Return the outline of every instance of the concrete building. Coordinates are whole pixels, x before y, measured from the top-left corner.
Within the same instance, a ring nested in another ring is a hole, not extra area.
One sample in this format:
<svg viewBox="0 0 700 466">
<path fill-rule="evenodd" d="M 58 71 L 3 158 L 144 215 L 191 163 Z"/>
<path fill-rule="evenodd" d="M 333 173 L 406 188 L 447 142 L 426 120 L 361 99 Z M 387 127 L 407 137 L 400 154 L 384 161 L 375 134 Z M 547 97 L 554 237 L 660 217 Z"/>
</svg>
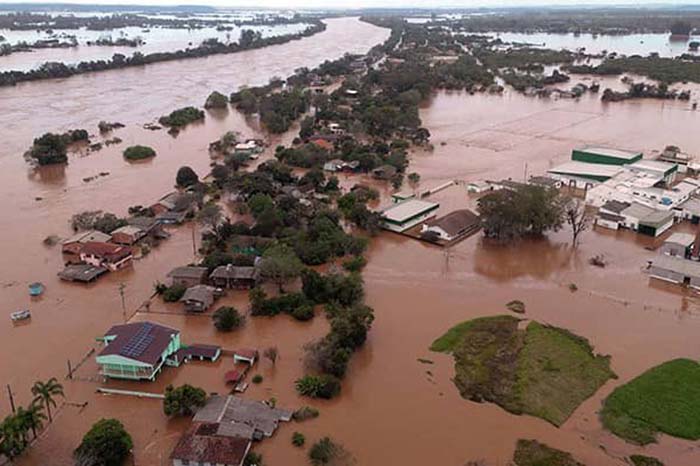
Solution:
<svg viewBox="0 0 700 466">
<path fill-rule="evenodd" d="M 660 183 L 667 185 L 671 185 L 675 181 L 678 170 L 678 165 L 676 164 L 653 160 L 643 159 L 625 166 L 626 169 L 631 171 L 634 173 L 647 173 L 660 179 Z"/>
<path fill-rule="evenodd" d="M 96 242 L 88 242 L 83 245 L 79 255 L 82 262 L 97 267 L 103 267 L 111 271 L 115 271 L 128 266 L 132 264 L 133 254 L 131 248 L 110 243 Z"/>
<path fill-rule="evenodd" d="M 683 258 L 673 257 L 663 254 L 656 257 L 651 263 L 649 267 L 649 273 L 651 277 L 673 283 L 688 286 L 695 289 L 700 289 L 700 262 L 688 260 Z"/>
<path fill-rule="evenodd" d="M 122 245 L 132 245 L 136 243 L 146 235 L 146 232 L 140 228 L 136 226 L 130 225 L 126 225 L 114 230 L 111 234 L 111 242 Z"/>
<path fill-rule="evenodd" d="M 689 258 L 695 241 L 695 235 L 688 233 L 675 232 L 665 240 L 659 250 L 659 253 L 675 257 L 685 258 Z"/>
<path fill-rule="evenodd" d="M 87 231 L 80 232 L 62 242 L 62 252 L 65 254 L 70 254 L 79 255 L 84 244 L 90 242 L 109 242 L 111 237 L 110 235 L 97 230 L 89 230 Z"/>
<path fill-rule="evenodd" d="M 561 181 L 567 185 L 578 188 L 587 189 L 599 183 L 607 181 L 623 172 L 623 168 L 616 165 L 601 164 L 578 161 L 569 161 L 549 169 L 547 173 L 550 177 Z"/>
<path fill-rule="evenodd" d="M 388 230 L 396 232 L 403 232 L 427 220 L 433 216 L 439 207 L 438 203 L 429 202 L 415 199 L 411 199 L 403 202 L 397 203 L 382 211 L 383 227 Z"/>
<path fill-rule="evenodd" d="M 571 161 L 578 161 L 593 164 L 616 165 L 620 166 L 630 164 L 638 161 L 642 159 L 642 153 L 637 151 L 631 151 L 595 146 L 586 146 L 572 150 Z"/>
</svg>

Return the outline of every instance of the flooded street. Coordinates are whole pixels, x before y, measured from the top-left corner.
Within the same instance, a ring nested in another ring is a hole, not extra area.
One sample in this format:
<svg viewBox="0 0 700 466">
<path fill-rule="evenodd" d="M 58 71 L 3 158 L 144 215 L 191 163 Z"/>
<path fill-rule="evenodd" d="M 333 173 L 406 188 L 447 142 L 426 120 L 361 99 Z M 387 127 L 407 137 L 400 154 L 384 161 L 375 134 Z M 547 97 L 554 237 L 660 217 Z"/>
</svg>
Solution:
<svg viewBox="0 0 700 466">
<path fill-rule="evenodd" d="M 256 399 L 276 398 L 278 406 L 293 408 L 306 404 L 320 408 L 320 418 L 302 424 L 282 425 L 274 438 L 255 446 L 271 465 L 300 466 L 307 464 L 306 450 L 291 448 L 292 431 L 304 432 L 309 442 L 329 434 L 354 454 L 358 465 L 462 465 L 469 460 L 484 459 L 490 465 L 507 465 L 518 438 L 534 438 L 570 453 L 589 466 L 623 465 L 629 453 L 644 451 L 674 466 L 692 466 L 700 463 L 700 452 L 694 443 L 664 437 L 645 449 L 635 448 L 604 432 L 596 415 L 606 394 L 653 365 L 676 357 L 697 358 L 700 353 L 700 298 L 672 287 L 650 282 L 643 269 L 655 243 L 628 232 L 587 231 L 578 250 L 570 250 L 570 232 L 563 230 L 542 241 L 525 241 L 505 247 L 490 246 L 477 234 L 447 251 L 388 232 L 372 241 L 364 274 L 368 302 L 376 316 L 367 344 L 353 356 L 340 396 L 330 402 L 298 398 L 292 382 L 302 374 L 303 345 L 327 333 L 327 320 L 321 315 L 303 324 L 285 316 L 248 319 L 243 329 L 227 334 L 216 333 L 209 316 L 179 316 L 179 307 L 156 302 L 134 320 L 150 320 L 180 329 L 185 343 L 216 343 L 226 348 L 279 346 L 280 358 L 274 367 L 265 359 L 254 369 L 265 377 L 261 385 L 252 385 L 244 396 Z M 66 403 L 40 440 L 17 461 L 20 466 L 72 466 L 71 453 L 91 424 L 101 417 L 118 417 L 135 439 L 135 465 L 162 466 L 188 420 L 167 420 L 159 400 L 97 395 L 95 357 L 88 357 L 73 381 L 64 380 L 68 358 L 76 365 L 95 344 L 93 339 L 124 318 L 117 286 L 126 282 L 126 308 L 129 314 L 151 295 L 153 285 L 173 267 L 193 260 L 190 225 L 183 226 L 130 270 L 114 273 L 87 287 L 60 283 L 55 275 L 61 266 L 60 246 L 44 247 L 41 241 L 48 235 L 68 236 L 70 215 L 86 209 L 105 209 L 122 215 L 130 205 L 151 203 L 172 188 L 177 168 L 187 163 L 203 176 L 209 167 L 208 144 L 229 129 L 256 136 L 256 125 L 234 111 L 207 115 L 205 123 L 193 125 L 174 138 L 163 131 L 146 131 L 140 125 L 183 105 L 200 105 L 213 89 L 228 93 L 244 85 L 255 85 L 351 52 L 364 52 L 388 37 L 388 31 L 348 18 L 327 20 L 328 30 L 297 42 L 246 52 L 0 88 L 0 116 L 3 138 L 0 154 L 4 215 L 0 218 L 1 246 L 6 266 L 0 270 L 4 313 L 0 321 L 1 381 L 10 385 L 19 404 L 28 403 L 32 382 L 56 376 L 65 384 L 68 403 L 88 403 L 85 409 Z M 423 125 L 430 130 L 434 151 L 414 153 L 409 171 L 421 173 L 421 190 L 450 180 L 521 179 L 568 159 L 572 146 L 589 143 L 653 152 L 673 143 L 689 153 L 700 153 L 699 116 L 687 102 L 633 101 L 604 105 L 597 95 L 587 95 L 578 101 L 528 98 L 508 91 L 504 96 L 440 92 L 422 110 Z M 506 313 L 505 303 L 516 298 L 526 303 L 527 317 L 565 328 L 589 339 L 597 352 L 612 355 L 611 367 L 620 378 L 609 382 L 559 429 L 535 417 L 511 415 L 494 405 L 470 403 L 462 399 L 451 381 L 454 366 L 450 356 L 428 352 L 431 342 L 456 323 L 479 316 Z M 85 127 L 95 134 L 98 120 L 120 121 L 128 126 L 113 133 L 125 142 L 82 157 L 74 156 L 66 167 L 31 171 L 20 155 L 41 133 Z M 109 382 L 106 386 L 161 392 L 167 384 L 193 383 L 210 392 L 225 392 L 224 373 L 233 366 L 229 357 L 214 363 L 193 363 L 166 369 L 156 383 Z M 435 194 L 442 213 L 474 203 L 462 185 Z M 128 164 L 120 151 L 137 142 L 155 147 L 158 155 L 147 163 Z M 13 326 L 5 314 L 29 306 L 34 314 L 29 324 Z M 48 285 L 44 297 L 32 302 L 27 295 L 27 284 L 38 279 Z M 223 302 L 246 310 L 246 292 L 233 292 Z M 587 259 L 602 252 L 610 262 L 606 268 L 592 267 Z M 1 392 L 0 417 L 10 413 L 5 394 Z M 111 173 L 90 183 L 82 180 L 102 172 Z M 365 179 L 358 176 L 342 180 L 345 185 Z"/>
</svg>

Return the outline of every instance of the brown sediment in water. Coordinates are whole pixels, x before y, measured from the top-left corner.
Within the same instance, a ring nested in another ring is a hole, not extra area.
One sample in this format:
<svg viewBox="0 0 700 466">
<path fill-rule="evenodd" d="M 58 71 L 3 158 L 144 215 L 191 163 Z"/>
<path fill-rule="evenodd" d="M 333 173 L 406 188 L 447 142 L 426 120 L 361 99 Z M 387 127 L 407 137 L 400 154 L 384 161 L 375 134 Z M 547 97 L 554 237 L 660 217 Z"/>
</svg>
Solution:
<svg viewBox="0 0 700 466">
<path fill-rule="evenodd" d="M 307 404 L 321 409 L 320 418 L 297 425 L 283 425 L 274 438 L 255 446 L 270 464 L 305 465 L 305 451 L 290 447 L 291 432 L 303 432 L 309 442 L 327 434 L 345 445 L 363 465 L 396 464 L 463 464 L 466 460 L 483 458 L 492 464 L 508 464 L 518 438 L 535 438 L 590 465 L 621 465 L 623 456 L 638 450 L 602 431 L 597 415 L 602 399 L 616 386 L 661 362 L 678 357 L 695 358 L 699 352 L 700 302 L 696 294 L 649 281 L 642 268 L 655 253 L 645 248 L 659 243 L 627 232 L 587 231 L 577 252 L 569 249 L 570 234 L 564 230 L 542 240 L 528 240 L 504 247 L 489 245 L 478 234 L 454 246 L 448 256 L 440 248 L 384 232 L 372 242 L 364 275 L 368 301 L 377 315 L 366 345 L 354 355 L 339 398 L 328 402 L 303 399 L 295 394 L 292 382 L 302 374 L 302 345 L 328 332 L 323 315 L 303 324 L 286 317 L 248 319 L 245 328 L 229 334 L 216 334 L 209 316 L 183 316 L 175 313 L 180 306 L 157 303 L 134 319 L 151 320 L 182 329 L 183 341 L 221 344 L 225 348 L 278 345 L 281 356 L 274 368 L 264 359 L 253 372 L 264 375 L 263 384 L 251 386 L 245 396 L 257 399 L 276 397 L 280 406 L 294 408 Z M 4 206 L 0 227 L 5 264 L 0 273 L 5 308 L 8 312 L 29 305 L 34 313 L 31 324 L 13 327 L 8 319 L 0 319 L 0 340 L 3 351 L 0 380 L 11 384 L 20 403 L 29 402 L 32 381 L 66 374 L 66 358 L 76 362 L 94 345 L 94 338 L 123 317 L 117 286 L 125 281 L 128 310 L 138 307 L 171 267 L 192 261 L 191 227 L 183 226 L 131 270 L 110 274 L 89 287 L 60 283 L 55 276 L 62 263 L 57 247 L 47 248 L 40 242 L 49 234 L 67 235 L 70 214 L 97 207 L 123 214 L 129 205 L 149 203 L 172 187 L 177 167 L 188 163 L 202 176 L 209 165 L 208 144 L 230 128 L 253 136 L 257 130 L 233 109 L 222 120 L 208 116 L 205 123 L 186 128 L 175 140 L 163 131 L 143 131 L 137 125 L 185 104 L 200 103 L 212 89 L 227 91 L 242 83 L 257 83 L 342 53 L 352 41 L 359 52 L 383 40 L 388 32 L 351 20 L 330 20 L 328 31 L 301 41 L 228 57 L 156 65 L 144 71 L 124 70 L 56 82 L 34 83 L 0 91 L 9 108 L 0 117 L 8 137 L 0 158 Z M 700 119 L 684 102 L 631 101 L 604 106 L 595 95 L 576 100 L 538 100 L 511 93 L 499 96 L 438 93 L 422 111 L 423 124 L 431 130 L 434 152 L 415 153 L 409 170 L 421 173 L 423 188 L 454 179 L 522 179 L 524 171 L 534 175 L 567 158 L 573 145 L 592 143 L 651 151 L 672 143 L 691 153 L 700 151 L 700 141 L 694 134 Z M 503 313 L 503 302 L 523 300 L 529 318 L 568 329 L 589 339 L 596 352 L 612 355 L 611 367 L 621 378 L 607 383 L 559 429 L 532 417 L 510 415 L 496 406 L 463 401 L 452 383 L 453 367 L 450 356 L 428 353 L 430 343 L 455 323 L 481 316 Z M 22 465 L 71 465 L 70 453 L 91 424 L 101 417 L 119 417 L 135 438 L 136 464 L 162 466 L 187 420 L 166 420 L 158 400 L 96 395 L 97 382 L 65 381 L 68 402 L 89 402 L 85 410 L 65 405 L 42 439 L 17 462 Z M 19 155 L 42 131 L 95 125 L 101 119 L 115 119 L 129 124 L 114 133 L 125 141 L 82 158 L 72 157 L 68 167 L 31 172 Z M 156 383 L 109 382 L 107 386 L 162 391 L 167 383 L 193 383 L 210 391 L 225 392 L 223 375 L 233 362 L 226 358 L 216 363 L 191 363 L 177 369 L 166 369 Z M 698 464 L 700 455 L 692 443 L 665 437 L 644 451 L 674 466 Z M 148 142 L 159 154 L 147 164 L 129 165 L 120 156 L 124 146 Z M 441 213 L 475 202 L 457 185 L 431 197 L 441 203 Z M 25 285 L 38 279 L 47 285 L 45 296 L 30 303 Z M 246 293 L 234 292 L 222 302 L 246 309 Z M 590 257 L 604 252 L 610 265 L 602 269 L 587 264 Z M 96 367 L 92 357 L 77 371 L 80 378 L 95 375 Z M 121 84 L 109 100 L 90 95 L 91 90 L 110 90 Z M 82 178 L 108 170 L 110 175 L 85 184 Z M 416 360 L 423 356 L 436 361 L 428 368 Z M 341 177 L 345 186 L 367 177 Z M 2 396 L 0 415 L 9 413 Z M 575 283 L 579 291 L 569 292 L 568 283 Z M 381 190 L 386 205 L 389 189 Z"/>
</svg>

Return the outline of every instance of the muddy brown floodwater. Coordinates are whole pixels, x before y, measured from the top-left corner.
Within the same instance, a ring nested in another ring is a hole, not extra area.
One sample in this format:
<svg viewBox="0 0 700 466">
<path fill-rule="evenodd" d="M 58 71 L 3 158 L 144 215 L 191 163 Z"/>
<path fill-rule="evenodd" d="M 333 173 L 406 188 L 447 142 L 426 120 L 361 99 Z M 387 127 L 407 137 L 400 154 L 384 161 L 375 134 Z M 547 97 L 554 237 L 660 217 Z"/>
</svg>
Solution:
<svg viewBox="0 0 700 466">
<path fill-rule="evenodd" d="M 368 303 L 375 308 L 376 319 L 366 345 L 353 357 L 340 397 L 329 402 L 303 400 L 294 393 L 293 382 L 302 372 L 302 346 L 328 331 L 323 316 L 302 324 L 285 317 L 249 319 L 242 331 L 217 335 L 208 316 L 181 316 L 176 307 L 153 302 L 150 312 L 134 316 L 181 328 L 184 342 L 218 343 L 225 347 L 278 345 L 281 356 L 274 368 L 265 360 L 256 368 L 265 378 L 244 395 L 255 399 L 276 398 L 280 406 L 295 408 L 307 403 L 321 409 L 320 418 L 302 424 L 282 426 L 274 438 L 256 446 L 270 465 L 307 465 L 305 451 L 290 446 L 292 431 L 303 432 L 310 443 L 327 434 L 344 444 L 362 465 L 462 465 L 468 460 L 483 459 L 494 465 L 508 464 L 517 438 L 534 438 L 571 453 L 589 466 L 623 465 L 626 454 L 644 451 L 674 466 L 700 464 L 700 452 L 694 443 L 665 437 L 645 449 L 632 447 L 604 432 L 596 414 L 609 391 L 657 363 L 676 357 L 696 358 L 700 352 L 700 302 L 698 296 L 650 281 L 642 271 L 655 243 L 627 232 L 587 231 L 577 252 L 570 249 L 567 230 L 553 234 L 547 239 L 494 248 L 475 235 L 453 247 L 449 255 L 441 249 L 385 232 L 373 241 L 364 274 Z M 90 287 L 62 284 L 54 277 L 61 264 L 59 249 L 41 245 L 47 234 L 68 235 L 67 219 L 77 210 L 101 208 L 124 214 L 128 206 L 152 201 L 171 187 L 177 167 L 187 162 L 203 175 L 209 163 L 207 144 L 229 128 L 256 135 L 256 126 L 235 112 L 208 116 L 205 123 L 188 128 L 176 138 L 140 129 L 138 125 L 183 104 L 199 104 L 212 88 L 229 91 L 244 83 L 257 83 L 350 51 L 363 51 L 385 39 L 388 32 L 350 19 L 329 20 L 328 31 L 303 41 L 237 55 L 157 65 L 0 90 L 3 142 L 1 164 L 3 212 L 0 222 L 4 266 L 0 271 L 4 312 L 29 306 L 34 313 L 30 324 L 13 327 L 5 315 L 0 321 L 0 381 L 11 384 L 19 403 L 27 403 L 33 380 L 65 376 L 67 358 L 77 363 L 94 345 L 94 338 L 123 317 L 117 286 L 126 282 L 127 309 L 135 309 L 170 268 L 193 259 L 189 225 L 173 230 L 173 236 L 130 270 L 111 274 Z M 541 100 L 510 93 L 500 96 L 437 93 L 422 111 L 423 124 L 431 130 L 435 151 L 414 153 L 411 169 L 422 173 L 421 187 L 431 187 L 447 180 L 518 178 L 541 171 L 567 158 L 572 146 L 588 142 L 651 152 L 672 143 L 691 153 L 700 152 L 699 114 L 680 102 L 636 101 L 603 105 L 595 95 L 573 100 Z M 451 357 L 427 351 L 431 341 L 460 320 L 506 312 L 504 304 L 513 299 L 524 300 L 530 318 L 567 328 L 590 339 L 597 352 L 612 355 L 612 367 L 620 378 L 609 382 L 559 429 L 531 416 L 514 416 L 493 405 L 463 401 L 451 381 L 453 370 Z M 120 418 L 135 438 L 135 465 L 162 466 L 187 420 L 166 420 L 159 401 L 96 395 L 94 358 L 88 358 L 73 381 L 65 381 L 68 403 L 88 403 L 85 408 L 64 404 L 54 422 L 18 463 L 25 466 L 71 465 L 71 452 L 90 425 L 102 416 Z M 73 157 L 66 168 L 30 172 L 19 156 L 34 136 L 44 131 L 95 125 L 100 118 L 128 122 L 127 128 L 114 132 L 126 142 L 84 157 Z M 107 386 L 162 391 L 166 384 L 191 382 L 213 392 L 224 392 L 223 376 L 233 363 L 226 358 L 214 364 L 194 363 L 165 371 L 155 384 L 109 382 Z M 159 155 L 146 164 L 124 163 L 119 152 L 130 143 L 154 145 Z M 442 212 L 473 203 L 461 186 L 436 194 Z M 48 284 L 44 298 L 31 303 L 25 285 L 36 279 Z M 589 257 L 604 252 L 610 264 L 604 270 L 588 265 Z M 246 293 L 235 292 L 224 301 L 245 310 Z M 86 184 L 81 179 L 107 170 L 111 174 Z M 0 395 L 0 415 L 8 414 L 7 399 Z M 342 179 L 345 185 L 366 179 L 358 177 Z M 270 142 L 289 141 L 293 132 Z M 416 358 L 432 359 L 435 364 L 421 364 Z M 570 282 L 578 285 L 578 292 L 568 291 Z"/>
</svg>

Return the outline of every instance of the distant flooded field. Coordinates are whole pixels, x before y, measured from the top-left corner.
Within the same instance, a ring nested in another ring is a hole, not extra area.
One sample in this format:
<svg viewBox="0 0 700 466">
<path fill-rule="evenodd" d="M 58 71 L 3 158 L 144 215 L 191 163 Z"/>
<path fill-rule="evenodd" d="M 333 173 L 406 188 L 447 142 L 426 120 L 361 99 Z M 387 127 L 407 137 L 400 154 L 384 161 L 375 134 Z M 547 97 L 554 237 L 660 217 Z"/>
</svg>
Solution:
<svg viewBox="0 0 700 466">
<path fill-rule="evenodd" d="M 504 32 L 491 34 L 505 42 L 512 42 L 525 43 L 546 48 L 575 50 L 582 49 L 591 54 L 598 54 L 604 51 L 613 52 L 624 55 L 640 55 L 645 56 L 651 53 L 657 53 L 663 57 L 672 57 L 687 53 L 698 53 L 689 51 L 688 46 L 689 42 L 700 40 L 699 36 L 693 36 L 689 38 L 675 39 L 668 34 L 637 34 L 621 35 L 563 34 L 541 33 L 515 33 Z"/>
</svg>

